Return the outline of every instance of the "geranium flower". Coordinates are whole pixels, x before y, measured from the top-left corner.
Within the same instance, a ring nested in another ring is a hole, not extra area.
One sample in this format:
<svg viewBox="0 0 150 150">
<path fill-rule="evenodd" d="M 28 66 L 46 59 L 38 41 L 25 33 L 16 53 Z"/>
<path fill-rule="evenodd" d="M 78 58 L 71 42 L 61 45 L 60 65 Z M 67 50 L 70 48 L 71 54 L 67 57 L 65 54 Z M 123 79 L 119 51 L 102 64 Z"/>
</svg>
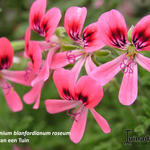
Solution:
<svg viewBox="0 0 150 150">
<path fill-rule="evenodd" d="M 26 104 L 31 104 L 35 102 L 33 108 L 38 110 L 40 101 L 42 87 L 43 87 L 45 82 L 49 77 L 51 73 L 50 66 L 52 58 L 52 57 L 57 49 L 59 49 L 59 45 L 50 41 L 50 39 L 53 35 L 59 22 L 61 17 L 61 13 L 59 9 L 58 8 L 54 8 L 50 9 L 45 15 L 46 4 L 46 0 L 36 0 L 32 5 L 30 10 L 29 21 L 29 26 L 27 29 L 25 36 L 25 56 L 31 60 L 29 63 L 27 70 L 26 69 L 28 79 L 32 80 L 31 84 L 33 87 L 29 92 L 25 94 L 23 98 Z M 30 39 L 31 33 L 31 29 L 39 34 L 44 37 L 46 41 L 31 41 Z M 45 51 L 49 51 L 45 60 L 42 59 L 42 52 Z"/>
<path fill-rule="evenodd" d="M 21 100 L 19 96 L 16 92 L 13 87 L 7 80 L 11 80 L 10 81 L 27 85 L 30 83 L 24 81 L 23 78 L 25 72 L 23 71 L 10 71 L 6 70 L 8 69 L 12 66 L 13 62 L 13 55 L 14 57 L 13 49 L 8 39 L 4 37 L 3 37 L 1 38 L 0 39 L 0 86 L 1 88 L 7 103 L 10 108 L 13 112 L 21 111 L 23 108 L 23 106 Z"/>
<path fill-rule="evenodd" d="M 86 62 L 86 70 L 88 74 L 88 68 L 91 68 L 88 66 L 89 62 L 91 66 L 94 66 L 94 64 L 91 59 L 92 52 L 101 48 L 105 45 L 104 44 L 101 40 L 98 30 L 97 22 L 93 23 L 89 25 L 84 29 L 82 34 L 83 38 L 81 38 L 81 33 L 86 16 L 87 12 L 86 8 L 85 7 L 79 8 L 81 7 L 71 7 L 66 11 L 64 21 L 64 26 L 67 33 L 70 38 L 71 39 L 75 42 L 81 46 L 81 49 L 70 51 L 63 52 L 57 53 L 53 59 L 51 66 L 51 68 L 57 67 L 57 62 L 54 60 L 61 61 L 62 61 L 62 64 L 68 64 L 72 63 L 73 64 L 78 60 L 82 58 L 84 58 L 84 61 L 89 60 L 91 61 Z"/>
<path fill-rule="evenodd" d="M 46 0 L 36 0 L 32 5 L 30 9 L 29 20 L 29 26 L 27 29 L 25 36 L 25 55 L 26 57 L 31 59 L 32 61 L 31 55 L 30 53 L 32 53 L 35 58 L 38 54 L 38 57 L 42 55 L 41 53 L 46 50 L 46 51 L 49 50 L 49 54 L 46 56 L 52 55 L 50 54 L 54 52 L 50 52 L 51 49 L 57 50 L 59 47 L 59 45 L 50 41 L 50 39 L 53 35 L 59 23 L 61 17 L 61 13 L 59 9 L 57 8 L 53 8 L 47 11 L 46 15 L 45 13 L 46 7 Z M 42 60 L 40 59 L 35 59 L 38 61 L 36 61 L 40 66 L 40 71 L 37 77 L 32 83 L 32 85 L 41 80 L 47 80 L 47 79 L 49 76 L 49 67 L 48 63 L 49 58 L 47 56 L 46 60 L 47 61 L 37 62 Z M 31 29 L 39 34 L 44 37 L 46 41 L 32 41 L 30 39 L 31 33 Z M 29 53 L 29 47 L 31 42 L 35 45 L 39 45 L 38 51 L 31 48 Z M 36 54 L 34 54 L 34 51 L 36 51 Z M 36 64 L 35 66 L 37 67 Z M 31 50 L 32 49 L 32 52 Z"/>
<path fill-rule="evenodd" d="M 121 49 L 125 52 L 121 55 L 115 59 L 102 65 L 94 70 L 91 74 L 91 78 L 92 77 L 97 80 L 103 85 L 107 84 L 114 76 L 122 70 L 124 73 L 119 93 L 119 98 L 120 102 L 124 105 L 130 105 L 136 100 L 138 92 L 138 80 L 137 67 L 137 63 L 142 66 L 142 67 L 148 71 L 150 71 L 150 59 L 140 54 L 141 51 L 150 51 L 150 25 L 149 27 L 150 19 L 150 15 L 146 16 L 139 21 L 133 29 L 132 34 L 131 41 L 128 40 L 128 37 L 126 24 L 123 16 L 116 10 L 111 10 L 101 15 L 98 21 L 98 23 L 100 31 L 100 35 L 104 42 L 105 43 L 110 46 L 113 47 Z"/>
<path fill-rule="evenodd" d="M 29 46 L 28 57 L 30 58 L 31 62 L 28 63 L 28 69 L 27 67 L 26 73 L 27 73 L 25 77 L 26 77 L 25 80 L 32 80 L 31 82 L 32 88 L 29 92 L 25 94 L 23 98 L 26 104 L 31 104 L 35 102 L 35 103 L 33 107 L 34 109 L 38 109 L 39 107 L 41 95 L 41 91 L 43 86 L 44 86 L 45 81 L 49 78 L 50 74 L 50 65 L 52 58 L 53 55 L 56 49 L 55 47 L 48 52 L 48 56 L 47 56 L 46 60 L 43 61 L 42 58 L 42 51 L 39 45 L 36 41 L 32 41 Z"/>
<path fill-rule="evenodd" d="M 32 5 L 30 9 L 29 20 L 29 26 L 32 30 L 36 32 L 42 36 L 46 38 L 44 39 L 48 42 L 50 39 L 50 38 L 54 33 L 59 22 L 61 17 L 61 13 L 59 9 L 55 7 L 53 8 L 52 8 L 45 13 L 46 7 L 46 0 L 36 0 Z"/>
<path fill-rule="evenodd" d="M 74 143 L 78 143 L 81 139 L 84 133 L 84 132 L 86 125 L 88 110 L 90 110 L 98 124 L 100 126 L 104 133 L 108 133 L 110 132 L 110 128 L 107 122 L 101 115 L 96 112 L 94 108 L 101 100 L 103 96 L 103 90 L 102 88 L 97 81 L 87 76 L 83 76 L 79 79 L 77 83 L 76 82 L 78 76 L 81 68 L 83 64 L 83 59 L 80 63 L 81 60 L 77 62 L 77 64 L 71 69 L 73 70 L 66 70 L 62 68 L 56 70 L 53 75 L 53 79 L 60 96 L 63 100 L 56 100 L 58 99 L 52 100 L 46 100 L 45 103 L 46 108 L 47 112 L 52 114 L 61 112 L 67 110 L 67 115 L 71 116 L 71 119 L 74 119 L 74 121 L 71 129 L 70 138 Z M 69 113 L 70 108 L 71 109 L 72 109 L 71 113 Z"/>
</svg>

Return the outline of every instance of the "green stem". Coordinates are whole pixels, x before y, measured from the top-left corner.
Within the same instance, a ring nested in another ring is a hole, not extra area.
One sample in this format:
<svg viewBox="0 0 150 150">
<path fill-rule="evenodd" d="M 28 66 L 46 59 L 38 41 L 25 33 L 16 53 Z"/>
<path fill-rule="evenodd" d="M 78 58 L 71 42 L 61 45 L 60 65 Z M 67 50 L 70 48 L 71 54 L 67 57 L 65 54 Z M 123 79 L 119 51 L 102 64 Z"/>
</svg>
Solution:
<svg viewBox="0 0 150 150">
<path fill-rule="evenodd" d="M 25 43 L 24 40 L 20 40 L 18 41 L 12 41 L 11 44 L 15 52 L 22 51 L 20 50 L 24 50 Z"/>
</svg>

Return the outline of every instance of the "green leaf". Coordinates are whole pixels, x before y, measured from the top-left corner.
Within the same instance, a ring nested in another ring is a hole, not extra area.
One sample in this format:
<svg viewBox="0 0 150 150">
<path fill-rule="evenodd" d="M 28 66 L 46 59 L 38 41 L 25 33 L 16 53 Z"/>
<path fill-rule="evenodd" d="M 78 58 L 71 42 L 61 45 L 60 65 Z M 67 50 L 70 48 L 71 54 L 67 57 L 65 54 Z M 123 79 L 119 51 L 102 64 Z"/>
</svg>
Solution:
<svg viewBox="0 0 150 150">
<path fill-rule="evenodd" d="M 95 50 L 94 55 L 99 57 L 102 56 L 106 56 L 110 55 L 111 52 L 108 50 L 102 50 L 104 49 L 96 51 Z"/>
</svg>

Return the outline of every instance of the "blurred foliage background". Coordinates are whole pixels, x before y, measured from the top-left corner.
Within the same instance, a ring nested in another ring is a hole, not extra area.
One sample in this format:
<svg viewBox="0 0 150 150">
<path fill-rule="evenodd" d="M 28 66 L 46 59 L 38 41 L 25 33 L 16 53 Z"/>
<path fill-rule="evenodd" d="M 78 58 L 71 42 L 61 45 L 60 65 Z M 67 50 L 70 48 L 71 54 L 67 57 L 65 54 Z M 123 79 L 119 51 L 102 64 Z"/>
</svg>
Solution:
<svg viewBox="0 0 150 150">
<path fill-rule="evenodd" d="M 134 143 L 130 145 L 124 144 L 125 140 L 125 129 L 133 129 L 138 136 L 150 135 L 150 91 L 149 93 L 150 85 L 150 74 L 139 66 L 139 91 L 137 100 L 133 105 L 128 107 L 120 104 L 118 98 L 118 93 L 123 73 L 121 71 L 116 78 L 104 87 L 104 97 L 100 104 L 95 108 L 99 113 L 106 118 L 110 125 L 111 129 L 111 134 L 105 134 L 103 133 L 90 113 L 89 112 L 86 130 L 82 141 L 76 145 L 71 142 L 68 136 L 31 136 L 25 137 L 30 139 L 30 143 L 17 143 L 17 145 L 23 148 L 27 146 L 32 150 L 74 150 L 78 149 L 80 150 L 84 149 L 89 150 L 130 150 L 134 149 L 141 150 L 141 149 L 148 150 L 150 149 L 150 143 Z M 11 112 L 8 107 L 3 96 L 2 92 L 0 92 L 0 131 L 17 131 L 15 130 L 24 131 L 60 131 L 69 132 L 72 123 L 65 112 L 55 115 L 51 115 L 46 112 L 44 105 L 44 100 L 47 99 L 59 98 L 56 88 L 51 79 L 49 79 L 46 83 L 42 91 L 41 103 L 39 110 L 33 110 L 31 105 L 24 104 L 24 108 L 23 111 L 16 113 Z M 95 22 L 102 13 L 111 9 L 117 9 L 122 12 L 125 17 L 128 27 L 135 24 L 140 18 L 150 13 L 150 0 L 47 0 L 47 9 L 55 6 L 60 8 L 64 17 L 66 9 L 71 6 L 85 6 L 88 10 L 87 18 L 85 24 L 85 26 L 93 22 Z M 28 22 L 29 10 L 33 0 L 0 0 L 0 37 L 4 36 L 11 40 L 20 40 L 24 39 L 24 35 L 27 27 L 28 27 Z M 21 97 L 30 89 L 30 88 L 15 84 L 15 88 Z M 103 63 L 116 57 L 117 55 L 114 51 L 110 49 L 111 55 L 97 59 L 98 61 Z M 15 144 L 4 143 L 0 143 L 0 150 L 11 150 Z M 14 64 L 13 69 L 24 69 L 26 66 L 25 59 L 22 58 L 21 64 L 18 65 Z M 17 138 L 12 136 L 0 136 L 0 138 Z M 63 16 L 59 25 L 63 27 Z M 150 57 L 148 52 L 144 54 Z M 19 56 L 19 53 L 15 54 Z M 84 75 L 84 70 L 82 72 Z"/>
</svg>

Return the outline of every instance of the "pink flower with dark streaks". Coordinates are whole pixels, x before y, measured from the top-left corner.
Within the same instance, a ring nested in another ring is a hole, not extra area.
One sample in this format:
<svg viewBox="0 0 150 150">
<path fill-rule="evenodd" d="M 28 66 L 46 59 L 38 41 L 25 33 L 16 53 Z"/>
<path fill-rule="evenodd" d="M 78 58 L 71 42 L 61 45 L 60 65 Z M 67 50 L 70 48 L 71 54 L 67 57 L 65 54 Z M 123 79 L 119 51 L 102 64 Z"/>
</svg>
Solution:
<svg viewBox="0 0 150 150">
<path fill-rule="evenodd" d="M 33 65 L 35 66 L 32 66 L 35 73 L 35 67 L 39 67 L 36 69 L 38 69 L 36 73 L 37 74 L 37 78 L 31 83 L 33 85 L 32 86 L 37 83 L 35 82 L 46 81 L 48 78 L 50 73 L 49 72 L 49 65 L 51 62 L 50 58 L 54 52 L 56 50 L 60 47 L 59 46 L 58 44 L 51 41 L 50 40 L 50 39 L 53 35 L 57 27 L 61 17 L 61 13 L 59 9 L 57 8 L 53 8 L 47 11 L 46 15 L 45 13 L 46 7 L 46 0 L 36 0 L 32 5 L 30 9 L 29 22 L 29 26 L 27 29 L 25 36 L 25 55 L 26 57 L 31 59 Z M 32 41 L 30 40 L 31 34 L 31 29 L 38 33 L 42 36 L 44 36 L 46 41 Z M 43 60 L 40 58 L 38 58 L 42 56 L 43 51 L 48 51 L 47 59 Z M 31 43 L 31 47 L 30 45 Z M 34 63 L 33 61 L 34 59 Z"/>
<path fill-rule="evenodd" d="M 10 71 L 6 70 L 8 69 L 12 66 L 13 62 L 13 55 L 14 57 L 13 49 L 8 39 L 3 37 L 1 38 L 0 39 L 0 86 L 1 88 L 7 103 L 10 108 L 13 112 L 21 111 L 23 108 L 23 106 L 21 100 L 19 96 L 16 92 L 13 87 L 7 80 L 9 80 L 13 82 L 20 83 L 27 85 L 28 83 L 23 80 L 24 71 Z"/>
<path fill-rule="evenodd" d="M 46 108 L 47 112 L 52 114 L 61 112 L 67 110 L 67 115 L 71 117 L 71 120 L 74 119 L 74 121 L 71 129 L 70 138 L 74 143 L 76 143 L 80 142 L 85 130 L 88 111 L 89 109 L 96 121 L 103 131 L 105 133 L 109 133 L 111 129 L 110 128 L 106 120 L 99 114 L 95 111 L 94 107 L 99 104 L 103 96 L 103 90 L 102 88 L 97 81 L 87 76 L 83 76 L 76 82 L 77 79 L 82 66 L 82 63 L 78 61 L 76 65 L 71 69 L 73 70 L 66 70 L 62 68 L 56 70 L 53 75 L 53 79 L 60 96 L 63 100 L 57 100 L 59 99 L 51 100 L 46 100 L 45 103 Z M 70 112 L 68 111 L 71 110 Z"/>
<path fill-rule="evenodd" d="M 105 13 L 101 15 L 98 22 L 100 31 L 100 35 L 104 42 L 105 43 L 110 46 L 113 47 L 121 49 L 125 52 L 124 53 L 115 59 L 102 65 L 94 70 L 91 74 L 91 78 L 92 77 L 97 80 L 100 81 L 101 85 L 105 85 L 106 84 L 118 73 L 122 70 L 124 74 L 119 93 L 119 98 L 120 102 L 124 105 L 130 105 L 136 100 L 138 93 L 138 82 L 137 63 L 143 67 L 145 69 L 150 72 L 150 58 L 148 58 L 140 54 L 141 51 L 150 51 L 150 15 L 143 17 L 136 25 L 133 29 L 132 34 L 131 41 L 128 40 L 128 37 L 126 24 L 123 16 L 116 10 L 112 10 L 110 11 Z"/>
<path fill-rule="evenodd" d="M 92 52 L 104 47 L 104 44 L 101 39 L 99 33 L 98 29 L 97 22 L 93 23 L 89 25 L 83 30 L 82 36 L 81 38 L 81 33 L 85 20 L 87 14 L 87 10 L 85 7 L 79 8 L 81 7 L 71 7 L 66 11 L 64 21 L 64 26 L 67 33 L 70 38 L 71 39 L 75 42 L 81 46 L 81 48 L 76 50 L 63 52 L 57 53 L 53 59 L 51 66 L 53 68 L 57 68 L 57 64 L 56 60 L 65 64 L 73 64 L 78 60 L 83 58 L 86 64 L 87 65 L 85 65 L 87 73 L 92 71 L 90 70 L 96 67 L 94 63 L 92 62 L 91 58 Z"/>
<path fill-rule="evenodd" d="M 59 22 L 61 17 L 61 13 L 59 9 L 55 7 L 53 8 L 52 8 L 45 13 L 46 7 L 46 0 L 35 0 L 35 1 L 32 5 L 30 9 L 29 20 L 29 25 L 31 29 L 39 34 L 44 37 L 45 37 L 45 40 L 48 41 L 50 40 L 50 38 L 53 34 L 54 33 Z"/>
<path fill-rule="evenodd" d="M 34 109 L 38 109 L 39 107 L 41 95 L 41 91 L 43 86 L 45 82 L 49 77 L 51 72 L 50 68 L 50 64 L 52 59 L 52 57 L 54 53 L 57 48 L 58 47 L 51 48 L 46 59 L 47 60 L 42 60 L 42 51 L 39 45 L 36 41 L 32 41 L 29 46 L 28 55 L 29 59 L 30 57 L 31 62 L 28 63 L 28 67 L 26 71 L 25 80 L 30 80 L 31 86 L 33 86 L 31 90 L 27 93 L 25 94 L 23 98 L 25 102 L 25 103 L 30 104 L 35 103 L 33 107 Z"/>
<path fill-rule="evenodd" d="M 28 67 L 26 70 L 25 80 L 30 80 L 30 81 L 32 88 L 30 91 L 25 94 L 23 98 L 25 103 L 28 104 L 34 104 L 33 108 L 36 109 L 38 109 L 40 104 L 41 94 L 42 89 L 44 85 L 44 84 L 51 75 L 51 73 L 54 69 L 62 67 L 64 67 L 66 64 L 56 58 L 55 56 L 57 53 L 55 55 L 55 51 L 60 48 L 57 45 L 48 49 L 48 53 L 46 59 L 44 60 L 42 60 L 42 53 L 43 51 L 37 41 L 31 41 L 28 50 L 28 56 L 26 56 L 32 60 L 28 63 Z M 51 68 L 51 63 L 58 67 Z M 56 61 L 54 63 L 53 61 L 53 57 L 55 57 Z M 57 63 L 56 65 L 54 64 Z"/>
</svg>

